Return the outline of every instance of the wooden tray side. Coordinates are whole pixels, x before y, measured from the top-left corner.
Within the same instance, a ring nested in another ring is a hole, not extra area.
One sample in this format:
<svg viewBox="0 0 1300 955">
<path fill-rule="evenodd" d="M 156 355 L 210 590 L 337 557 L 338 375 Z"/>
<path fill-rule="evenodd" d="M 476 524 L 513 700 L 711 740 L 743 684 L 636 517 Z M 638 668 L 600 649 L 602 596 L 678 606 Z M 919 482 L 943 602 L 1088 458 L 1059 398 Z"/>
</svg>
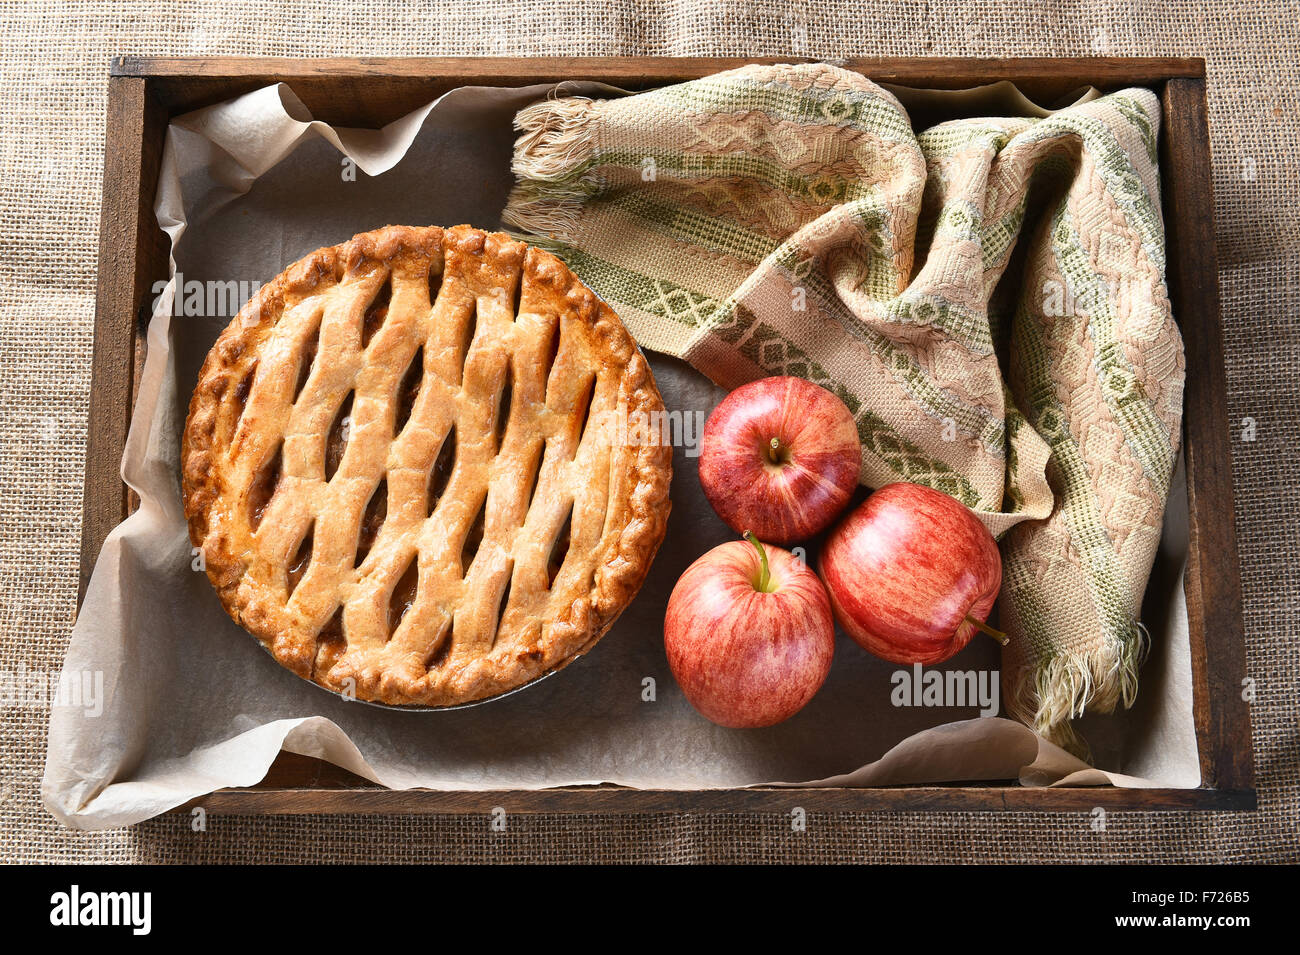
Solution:
<svg viewBox="0 0 1300 955">
<path fill-rule="evenodd" d="M 1198 78 L 1173 78 L 1165 84 L 1162 97 L 1164 120 L 1161 158 L 1168 257 L 1166 281 L 1185 345 L 1184 445 L 1190 522 L 1189 557 L 1185 580 L 1194 683 L 1194 710 L 1204 786 L 1227 790 L 1248 790 L 1253 784 L 1250 719 L 1243 693 L 1246 665 L 1232 477 L 1232 427 L 1227 408 L 1227 386 L 1223 352 L 1205 80 Z"/>
<path fill-rule="evenodd" d="M 308 788 L 223 790 L 189 803 L 178 812 L 202 805 L 207 811 L 237 814 L 297 814 L 362 813 L 399 815 L 489 813 L 498 808 L 510 813 L 766 812 L 787 814 L 797 806 L 808 811 L 971 812 L 1066 812 L 1086 814 L 1099 807 L 1107 811 L 1238 810 L 1255 808 L 1254 799 L 1243 793 L 1207 789 L 1027 788 L 1011 783 L 1004 786 L 924 786 L 874 789 L 812 788 L 693 790 L 641 790 L 602 786 L 523 791 L 394 791 L 376 787 L 349 789 Z"/>
<path fill-rule="evenodd" d="M 139 371 L 143 367 L 143 326 L 148 318 L 148 295 L 153 279 L 166 278 L 167 238 L 158 226 L 153 209 L 168 114 L 148 93 L 146 79 L 111 75 L 108 85 L 106 126 L 93 351 L 84 479 L 78 606 L 83 598 L 96 560 L 107 534 L 133 509 L 120 470 Z"/>
<path fill-rule="evenodd" d="M 1186 346 L 1188 372 L 1184 422 L 1191 546 L 1186 585 L 1193 668 L 1196 727 L 1204 777 L 1201 789 L 1037 789 L 989 784 L 862 789 L 639 790 L 610 786 L 480 792 L 390 791 L 316 759 L 284 753 L 257 787 L 216 792 L 194 802 L 216 811 L 254 813 L 365 812 L 410 813 L 487 811 L 499 805 L 511 812 L 787 811 L 795 805 L 811 810 L 947 810 L 1088 811 L 1097 805 L 1110 809 L 1250 809 L 1255 807 L 1249 716 L 1241 694 L 1245 657 L 1232 497 L 1230 443 L 1213 229 L 1213 206 L 1203 60 L 1167 58 L 1113 59 L 1084 58 L 999 60 L 862 58 L 841 64 L 883 82 L 934 88 L 962 88 L 1009 78 L 1044 101 L 1089 84 L 1109 88 L 1140 84 L 1160 91 L 1164 112 L 1161 140 L 1164 210 L 1168 232 L 1168 286 Z M 789 62 L 781 59 L 635 58 L 240 59 L 222 58 L 115 58 L 109 90 L 99 276 L 82 541 L 82 594 L 105 536 L 132 507 L 118 472 L 143 355 L 142 327 L 151 282 L 166 276 L 167 244 L 151 213 L 166 126 L 170 116 L 285 80 L 318 119 L 357 126 L 381 126 L 449 89 L 469 84 L 514 86 L 582 77 L 633 89 L 687 80 L 751 62 Z"/>
<path fill-rule="evenodd" d="M 277 82 L 286 82 L 318 120 L 355 126 L 380 127 L 449 90 L 462 85 L 519 86 L 581 78 L 598 80 L 630 90 L 685 81 L 753 63 L 800 62 L 802 57 L 709 58 L 705 57 L 499 57 L 363 58 L 120 57 L 113 62 L 114 74 L 151 78 L 160 100 L 175 114 L 211 104 Z M 1111 88 L 1132 85 L 1158 86 L 1171 77 L 1204 77 L 1204 60 L 1180 58 L 915 58 L 863 57 L 836 62 L 881 82 L 935 89 L 964 88 L 1011 79 L 1029 94 L 1048 102 L 1090 84 Z"/>
</svg>

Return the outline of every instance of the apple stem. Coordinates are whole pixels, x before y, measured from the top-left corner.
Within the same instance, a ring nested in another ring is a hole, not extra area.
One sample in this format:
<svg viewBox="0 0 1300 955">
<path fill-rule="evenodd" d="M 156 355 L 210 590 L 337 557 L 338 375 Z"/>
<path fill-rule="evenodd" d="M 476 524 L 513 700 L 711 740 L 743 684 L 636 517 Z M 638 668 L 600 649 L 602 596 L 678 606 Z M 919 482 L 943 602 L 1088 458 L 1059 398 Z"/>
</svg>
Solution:
<svg viewBox="0 0 1300 955">
<path fill-rule="evenodd" d="M 781 443 L 778 437 L 774 436 L 770 439 L 768 457 L 772 464 L 782 464 L 781 449 Z"/>
<path fill-rule="evenodd" d="M 770 570 L 767 556 L 764 547 L 751 531 L 747 530 L 742 535 L 751 545 L 755 547 L 759 555 L 761 569 L 759 579 L 755 588 L 761 592 L 770 592 Z"/>
<path fill-rule="evenodd" d="M 1010 639 L 1007 634 L 990 626 L 986 623 L 976 619 L 969 615 L 966 615 L 965 620 L 972 625 L 978 630 L 986 634 L 994 639 L 1003 646 L 1007 645 Z"/>
</svg>

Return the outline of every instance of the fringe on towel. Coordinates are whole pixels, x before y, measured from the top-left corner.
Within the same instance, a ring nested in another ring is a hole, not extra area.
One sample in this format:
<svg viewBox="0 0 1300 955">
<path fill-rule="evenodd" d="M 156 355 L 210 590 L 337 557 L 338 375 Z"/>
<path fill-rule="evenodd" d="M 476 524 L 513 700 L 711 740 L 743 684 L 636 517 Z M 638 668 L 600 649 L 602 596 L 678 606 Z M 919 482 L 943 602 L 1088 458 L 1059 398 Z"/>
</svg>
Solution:
<svg viewBox="0 0 1300 955">
<path fill-rule="evenodd" d="M 1132 633 L 1128 638 L 1111 641 L 1107 645 L 1082 653 L 1060 650 L 1046 659 L 1016 667 L 1005 699 L 1009 713 L 1034 729 L 1041 736 L 1089 762 L 1090 751 L 1086 742 L 1073 727 L 1071 721 L 1084 715 L 1085 710 L 1110 714 L 1120 703 L 1126 709 L 1131 707 L 1137 695 L 1139 668 L 1150 650 L 1150 632 L 1141 622 L 1135 621 Z"/>
<path fill-rule="evenodd" d="M 516 181 L 502 216 L 503 223 L 526 232 L 558 238 L 572 235 L 586 201 L 599 192 L 602 182 L 589 168 L 597 145 L 593 110 L 597 103 L 586 96 L 541 100 L 521 110 L 516 116 L 515 126 L 521 133 L 516 142 L 512 168 Z"/>
</svg>

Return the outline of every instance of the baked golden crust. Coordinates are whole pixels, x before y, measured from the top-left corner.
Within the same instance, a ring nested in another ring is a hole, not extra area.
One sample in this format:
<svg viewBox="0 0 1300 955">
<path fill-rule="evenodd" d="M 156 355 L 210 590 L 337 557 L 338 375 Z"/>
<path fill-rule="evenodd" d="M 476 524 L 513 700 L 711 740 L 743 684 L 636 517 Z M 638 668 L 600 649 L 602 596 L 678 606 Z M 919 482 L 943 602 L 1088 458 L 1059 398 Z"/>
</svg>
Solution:
<svg viewBox="0 0 1300 955">
<path fill-rule="evenodd" d="M 496 696 L 564 665 L 600 639 L 639 590 L 666 529 L 672 450 L 639 422 L 656 421 L 664 408 L 647 362 L 616 315 L 552 255 L 502 235 L 459 225 L 450 229 L 389 226 L 306 256 L 259 290 L 220 336 L 200 371 L 182 440 L 183 498 L 192 541 L 226 610 L 286 667 L 330 690 L 381 703 L 448 706 Z"/>
</svg>

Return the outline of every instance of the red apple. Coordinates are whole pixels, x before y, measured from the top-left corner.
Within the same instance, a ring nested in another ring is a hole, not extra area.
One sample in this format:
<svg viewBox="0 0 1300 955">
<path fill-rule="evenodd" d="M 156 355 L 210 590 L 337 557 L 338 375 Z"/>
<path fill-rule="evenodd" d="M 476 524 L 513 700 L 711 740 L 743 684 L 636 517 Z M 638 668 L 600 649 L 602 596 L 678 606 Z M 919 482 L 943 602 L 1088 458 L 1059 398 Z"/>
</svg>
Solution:
<svg viewBox="0 0 1300 955">
<path fill-rule="evenodd" d="M 950 658 L 967 644 L 976 630 L 985 631 L 1005 642 L 1006 636 L 983 624 L 993 606 L 1001 584 L 1001 564 L 998 546 L 986 528 L 964 504 L 941 492 L 908 482 L 881 487 L 831 531 L 820 554 L 819 571 L 829 592 L 837 621 L 845 632 L 872 654 L 892 662 L 934 664 Z"/>
<path fill-rule="evenodd" d="M 678 581 L 669 599 L 664 626 L 665 647 L 670 668 L 689 702 L 708 719 L 727 728 L 769 727 L 790 717 L 806 705 L 822 686 L 830 669 L 834 648 L 834 621 L 825 589 L 814 572 L 786 550 L 763 547 L 752 534 L 745 534 L 749 542 L 733 541 L 713 548 L 690 565 Z"/>
<path fill-rule="evenodd" d="M 798 377 L 770 377 L 738 387 L 716 407 L 705 424 L 698 472 L 705 496 L 721 518 L 738 533 L 749 528 L 761 540 L 785 544 L 808 538 L 828 526 L 846 506 L 858 482 L 861 453 L 856 424 L 846 404 L 826 389 Z"/>
</svg>

